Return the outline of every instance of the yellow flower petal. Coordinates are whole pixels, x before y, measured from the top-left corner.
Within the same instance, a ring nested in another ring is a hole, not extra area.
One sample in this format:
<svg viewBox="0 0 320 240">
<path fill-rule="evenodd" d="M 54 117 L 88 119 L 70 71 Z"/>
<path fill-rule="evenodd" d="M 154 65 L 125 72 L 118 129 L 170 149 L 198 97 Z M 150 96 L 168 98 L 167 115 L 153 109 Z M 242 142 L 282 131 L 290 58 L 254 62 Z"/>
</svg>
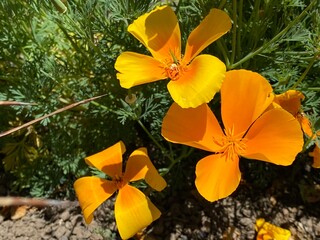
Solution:
<svg viewBox="0 0 320 240">
<path fill-rule="evenodd" d="M 161 6 L 152 11 L 141 16 L 137 19 L 128 27 L 128 31 L 144 45 L 151 53 L 153 57 L 161 61 L 164 61 L 168 59 L 172 59 L 170 52 L 176 56 L 180 61 L 181 49 L 181 41 L 180 30 L 177 18 L 171 7 L 167 6 Z"/>
<path fill-rule="evenodd" d="M 81 208 L 86 222 L 88 225 L 92 221 L 93 217 L 93 212 L 117 190 L 116 185 L 111 181 L 106 180 L 96 177 L 83 177 L 76 180 L 74 184 L 74 188 Z"/>
<path fill-rule="evenodd" d="M 238 156 L 234 155 L 234 159 L 226 159 L 226 155 L 218 154 L 210 155 L 202 159 L 197 163 L 196 168 L 196 177 L 195 184 L 200 194 L 206 199 L 211 202 L 224 198 L 228 196 L 235 191 L 239 184 L 240 183 L 241 175 L 239 168 L 239 161 Z"/>
<path fill-rule="evenodd" d="M 154 221 L 160 217 L 161 213 L 145 195 L 139 190 L 129 185 L 127 185 L 120 189 L 115 203 L 115 216 L 118 230 L 122 239 L 127 239 L 131 237 L 139 231 L 151 224 Z"/>
<path fill-rule="evenodd" d="M 146 182 L 154 189 L 158 191 L 164 190 L 163 189 L 167 186 L 166 182 L 163 177 L 159 174 L 157 170 L 152 163 L 149 157 L 148 158 L 147 149 L 145 148 L 140 148 L 136 150 L 130 155 L 130 156 L 126 165 L 126 170 L 124 176 L 124 178 L 128 181 L 136 181 L 141 179 L 145 179 Z"/>
<path fill-rule="evenodd" d="M 274 102 L 278 104 L 284 109 L 289 112 L 294 116 L 296 116 L 298 113 L 301 107 L 301 102 L 304 98 L 304 96 L 300 91 L 294 90 L 289 90 L 281 94 L 275 96 L 274 101 Z"/>
<path fill-rule="evenodd" d="M 120 85 L 124 88 L 130 88 L 137 85 L 154 82 L 163 79 L 167 78 L 164 68 L 163 64 L 152 57 L 132 52 L 123 52 L 117 59 L 115 65 L 115 69 L 118 71 L 117 76 L 120 82 Z"/>
<path fill-rule="evenodd" d="M 196 107 L 204 103 L 208 103 L 220 89 L 222 83 L 225 77 L 226 68 L 223 62 L 222 62 L 217 58 L 213 56 L 209 55 L 200 55 L 193 60 L 190 65 L 188 65 L 178 80 L 173 80 L 169 82 L 167 86 L 170 93 L 174 101 L 179 104 L 182 108 Z"/>
<path fill-rule="evenodd" d="M 215 151 L 219 151 L 222 147 L 213 142 L 213 136 L 219 136 L 223 137 L 224 134 L 216 118 L 210 109 L 205 103 L 196 108 L 190 108 L 186 109 L 182 108 L 174 102 L 163 119 L 162 128 L 162 136 L 167 140 L 171 142 L 178 143 L 201 149 L 214 152 Z"/>
<path fill-rule="evenodd" d="M 226 72 L 226 78 L 221 88 L 221 112 L 223 123 L 226 128 L 233 128 L 234 132 L 234 135 L 245 133 L 249 127 L 266 109 L 273 101 L 272 87 L 267 80 L 257 73 L 245 70 L 234 70 Z"/>
<path fill-rule="evenodd" d="M 320 168 L 320 149 L 318 145 L 316 144 L 312 153 L 311 151 L 309 154 L 312 158 L 313 156 L 313 162 L 312 167 L 316 168 Z"/>
<path fill-rule="evenodd" d="M 87 164 L 96 168 L 101 171 L 102 171 L 112 178 L 116 176 L 121 176 L 122 174 L 122 156 L 125 151 L 126 151 L 125 146 L 122 141 L 120 141 L 112 146 L 100 152 L 90 156 L 85 158 L 85 160 Z"/>
<path fill-rule="evenodd" d="M 302 150 L 303 142 L 303 135 L 298 121 L 288 112 L 282 109 L 276 108 L 277 109 L 272 109 L 266 112 L 254 122 L 245 137 L 247 139 L 244 157 L 254 159 L 261 160 L 279 165 L 289 165 L 294 161 L 297 154 Z"/>
<path fill-rule="evenodd" d="M 256 223 L 255 228 L 258 233 L 257 234 L 257 240 L 289 240 L 291 236 L 291 232 L 289 230 L 281 228 L 270 223 L 265 221 L 263 218 L 259 218 L 261 219 L 257 219 Z"/>
<path fill-rule="evenodd" d="M 212 9 L 209 13 L 205 18 L 199 25 L 199 26 L 192 31 L 187 41 L 185 53 L 183 61 L 187 64 L 189 62 L 205 48 L 213 42 L 229 31 L 231 27 L 231 20 L 225 12 L 218 9 Z"/>
</svg>

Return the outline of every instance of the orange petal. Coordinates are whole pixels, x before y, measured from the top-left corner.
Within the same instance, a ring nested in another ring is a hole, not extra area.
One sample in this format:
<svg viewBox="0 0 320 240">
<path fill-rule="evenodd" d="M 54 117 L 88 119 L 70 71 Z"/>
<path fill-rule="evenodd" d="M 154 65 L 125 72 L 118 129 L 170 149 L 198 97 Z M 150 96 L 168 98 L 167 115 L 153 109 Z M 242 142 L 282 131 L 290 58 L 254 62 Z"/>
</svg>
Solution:
<svg viewBox="0 0 320 240">
<path fill-rule="evenodd" d="M 279 165 L 289 165 L 294 161 L 297 154 L 302 150 L 303 142 L 303 135 L 298 121 L 288 112 L 282 109 L 276 108 L 277 109 L 272 109 L 266 112 L 259 118 L 253 124 L 245 137 L 247 139 L 244 157 L 270 162 Z"/>
<path fill-rule="evenodd" d="M 165 73 L 164 67 L 162 63 L 151 57 L 145 55 L 132 52 L 123 52 L 117 59 L 115 65 L 115 69 L 118 71 L 117 76 L 120 82 L 120 85 L 124 88 L 130 88 L 134 86 L 157 81 L 162 79 L 166 79 L 167 77 Z"/>
<path fill-rule="evenodd" d="M 177 80 L 173 80 L 168 83 L 168 89 L 174 101 L 179 104 L 182 108 L 196 107 L 204 103 L 208 103 L 220 89 L 222 83 L 225 77 L 226 68 L 223 62 L 222 62 L 217 58 L 213 56 L 209 55 L 200 55 L 193 60 L 185 69 Z"/>
<path fill-rule="evenodd" d="M 160 217 L 161 213 L 143 193 L 139 190 L 129 185 L 127 185 L 120 189 L 115 203 L 115 216 L 118 230 L 122 239 L 128 239 Z"/>
<path fill-rule="evenodd" d="M 320 168 L 320 149 L 318 145 L 316 144 L 314 149 L 313 152 L 310 152 L 309 155 L 313 157 L 313 162 L 312 167 L 316 168 Z"/>
<path fill-rule="evenodd" d="M 88 224 L 92 222 L 93 216 L 93 212 L 117 190 L 116 185 L 111 181 L 106 180 L 96 177 L 83 177 L 76 180 L 74 184 L 74 188 L 80 205 L 86 222 Z"/>
<path fill-rule="evenodd" d="M 112 146 L 100 152 L 90 156 L 85 159 L 87 164 L 96 168 L 101 171 L 102 171 L 112 178 L 116 176 L 121 176 L 122 174 L 122 156 L 125 151 L 125 146 L 122 141 L 120 141 Z"/>
<path fill-rule="evenodd" d="M 284 109 L 289 112 L 294 116 L 296 116 L 298 113 L 301 107 L 301 102 L 304 98 L 304 96 L 300 91 L 294 90 L 289 90 L 281 94 L 275 96 L 274 101 L 274 102 L 278 104 Z"/>
<path fill-rule="evenodd" d="M 152 11 L 141 16 L 137 19 L 128 27 L 128 31 L 144 45 L 151 53 L 153 57 L 161 61 L 172 59 L 170 52 L 176 56 L 180 61 L 181 49 L 181 41 L 180 30 L 177 18 L 171 7 L 167 6 L 161 6 Z"/>
<path fill-rule="evenodd" d="M 189 62 L 205 48 L 213 42 L 229 31 L 231 27 L 231 20 L 225 12 L 218 9 L 211 9 L 209 13 L 205 18 L 199 25 L 199 26 L 192 31 L 187 41 L 185 53 L 183 61 L 187 64 Z"/>
<path fill-rule="evenodd" d="M 196 168 L 196 177 L 195 184 L 200 194 L 206 199 L 211 202 L 224 198 L 228 196 L 234 192 L 240 183 L 241 175 L 239 168 L 239 160 L 238 156 L 234 155 L 234 159 L 227 159 L 226 156 L 228 155 L 216 154 L 214 155 L 210 155 L 202 159 L 197 163 Z"/>
<path fill-rule="evenodd" d="M 140 148 L 136 150 L 135 150 L 130 156 L 126 165 L 126 170 L 124 176 L 124 178 L 128 181 L 135 181 L 143 179 L 154 189 L 158 191 L 164 190 L 163 189 L 167 186 L 166 182 L 163 177 L 159 174 L 157 170 L 152 163 L 148 155 L 147 150 L 146 148 Z"/>
<path fill-rule="evenodd" d="M 220 126 L 216 118 L 210 109 L 206 104 L 201 105 L 196 108 L 190 108 L 186 109 L 182 108 L 175 103 L 173 103 L 163 120 L 162 127 L 162 136 L 167 140 L 171 142 L 178 143 L 201 149 L 214 152 L 214 151 L 218 151 L 222 148 L 213 141 L 214 137 L 223 137 L 224 135 Z"/>
<path fill-rule="evenodd" d="M 303 112 L 299 112 L 296 116 L 295 114 L 297 120 L 298 120 L 304 133 L 310 138 L 313 137 L 313 138 L 317 137 L 315 135 L 313 136 L 312 126 L 311 123 L 308 118 Z"/>
<path fill-rule="evenodd" d="M 226 72 L 226 78 L 221 88 L 221 110 L 222 118 L 225 128 L 229 128 L 234 130 L 234 135 L 237 135 L 246 132 L 249 127 L 266 109 L 273 101 L 272 87 L 267 80 L 257 73 L 245 70 L 235 70 Z"/>
</svg>

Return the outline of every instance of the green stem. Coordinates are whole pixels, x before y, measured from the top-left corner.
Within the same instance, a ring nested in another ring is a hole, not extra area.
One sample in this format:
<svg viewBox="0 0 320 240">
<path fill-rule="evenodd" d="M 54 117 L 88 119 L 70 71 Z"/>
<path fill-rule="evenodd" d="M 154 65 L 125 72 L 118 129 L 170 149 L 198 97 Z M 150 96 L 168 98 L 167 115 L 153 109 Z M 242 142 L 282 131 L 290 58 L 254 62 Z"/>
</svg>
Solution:
<svg viewBox="0 0 320 240">
<path fill-rule="evenodd" d="M 221 51 L 225 61 L 226 66 L 230 65 L 230 61 L 226 50 L 225 44 L 222 43 L 222 41 L 224 40 L 220 39 L 216 42 L 218 46 L 218 47 Z"/>
<path fill-rule="evenodd" d="M 176 160 L 169 154 L 168 154 L 167 150 L 157 141 L 149 131 L 140 120 L 137 120 L 138 123 L 148 136 L 161 151 L 162 153 L 163 154 L 170 159 L 171 162 L 173 162 Z"/>
<path fill-rule="evenodd" d="M 237 31 L 237 0 L 233 0 L 233 20 L 232 37 L 232 49 L 230 62 L 232 67 L 233 62 L 234 63 L 236 51 L 237 32 Z"/>
<path fill-rule="evenodd" d="M 218 9 L 222 9 L 226 3 L 226 0 L 222 0 L 219 5 L 218 8 Z"/>
<path fill-rule="evenodd" d="M 281 37 L 291 28 L 296 24 L 303 18 L 304 18 L 307 13 L 313 6 L 316 2 L 318 0 L 314 0 L 308 5 L 310 6 L 306 7 L 300 15 L 287 25 L 287 27 L 285 28 L 280 32 L 273 38 L 268 42 L 259 48 L 255 51 L 248 54 L 243 58 L 237 62 L 229 66 L 228 65 L 228 69 L 233 69 L 237 67 L 255 56 L 259 54 L 268 48 Z"/>
<path fill-rule="evenodd" d="M 295 89 L 304 79 L 313 65 L 315 61 L 317 58 L 316 54 L 311 61 L 309 63 L 307 67 L 303 73 L 300 77 L 292 87 L 291 89 Z"/>
<path fill-rule="evenodd" d="M 105 110 L 112 111 L 111 109 L 95 101 L 91 101 L 92 104 L 101 108 Z"/>
<path fill-rule="evenodd" d="M 242 26 L 243 10 L 243 0 L 240 0 L 238 5 L 239 9 L 238 14 L 239 12 L 238 21 L 238 28 L 237 35 L 236 40 L 237 38 L 237 44 L 236 48 L 237 52 L 236 52 L 239 57 L 241 53 L 241 32 Z"/>
</svg>

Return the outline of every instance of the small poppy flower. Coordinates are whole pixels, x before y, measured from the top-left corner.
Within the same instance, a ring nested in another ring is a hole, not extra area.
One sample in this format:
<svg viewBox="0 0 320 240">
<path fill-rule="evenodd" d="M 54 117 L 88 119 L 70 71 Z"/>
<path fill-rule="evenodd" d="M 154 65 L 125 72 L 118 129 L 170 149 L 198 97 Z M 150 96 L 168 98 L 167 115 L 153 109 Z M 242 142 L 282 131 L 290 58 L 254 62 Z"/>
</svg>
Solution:
<svg viewBox="0 0 320 240">
<path fill-rule="evenodd" d="M 299 124 L 291 114 L 281 108 L 268 108 L 273 100 L 272 88 L 268 81 L 257 73 L 245 70 L 234 70 L 226 73 L 226 77 L 221 88 L 221 115 L 224 128 L 222 129 L 217 119 L 208 106 L 204 104 L 196 108 L 183 109 L 174 103 L 170 108 L 164 118 L 162 126 L 162 134 L 168 141 L 186 145 L 214 153 L 198 161 L 196 168 L 196 177 L 195 184 L 200 194 L 207 200 L 212 202 L 230 195 L 238 187 L 241 177 L 239 166 L 239 157 L 242 156 L 246 158 L 259 160 L 281 165 L 290 165 L 294 160 L 296 155 L 302 150 L 303 142 L 303 135 Z"/>
<path fill-rule="evenodd" d="M 128 239 L 142 229 L 147 226 L 160 217 L 161 213 L 148 198 L 140 190 L 128 184 L 131 182 L 144 179 L 149 186 L 158 191 L 163 190 L 166 186 L 166 182 L 159 174 L 149 159 L 146 148 L 140 148 L 136 150 L 130 155 L 124 173 L 122 170 L 122 156 L 125 151 L 125 145 L 121 141 L 105 150 L 86 158 L 85 160 L 87 164 L 94 167 L 108 175 L 112 179 L 103 179 L 95 176 L 83 177 L 76 180 L 74 184 L 75 191 L 84 215 L 85 221 L 88 225 L 92 221 L 94 211 L 105 201 L 118 191 L 115 203 L 115 216 L 116 222 L 121 238 Z"/>
<path fill-rule="evenodd" d="M 275 95 L 274 101 L 273 104 L 274 107 L 279 107 L 279 106 L 286 110 L 290 113 L 297 119 L 300 124 L 303 131 L 308 137 L 312 137 L 313 134 L 311 124 L 308 118 L 304 113 L 301 106 L 301 101 L 304 100 L 305 96 L 300 91 L 294 90 L 289 90 L 281 94 Z"/>
<path fill-rule="evenodd" d="M 117 59 L 115 63 L 115 69 L 118 71 L 117 76 L 122 87 L 129 88 L 139 85 L 169 78 L 170 80 L 167 86 L 169 92 L 174 101 L 184 108 L 191 107 L 196 107 L 211 100 L 215 94 L 220 88 L 225 76 L 226 69 L 225 64 L 216 57 L 206 54 L 196 56 L 206 47 L 230 30 L 231 26 L 231 21 L 228 15 L 224 11 L 217 9 L 212 9 L 196 29 L 192 31 L 187 41 L 184 55 L 181 54 L 181 37 L 180 30 L 177 18 L 173 10 L 168 6 L 161 6 L 141 16 L 137 19 L 128 27 L 128 31 L 144 45 L 148 49 L 153 57 L 132 52 L 123 52 Z"/>
<path fill-rule="evenodd" d="M 289 240 L 291 236 L 291 232 L 288 230 L 277 226 L 265 221 L 265 219 L 261 218 L 256 220 L 255 229 L 257 231 L 257 235 L 256 240 Z"/>
</svg>

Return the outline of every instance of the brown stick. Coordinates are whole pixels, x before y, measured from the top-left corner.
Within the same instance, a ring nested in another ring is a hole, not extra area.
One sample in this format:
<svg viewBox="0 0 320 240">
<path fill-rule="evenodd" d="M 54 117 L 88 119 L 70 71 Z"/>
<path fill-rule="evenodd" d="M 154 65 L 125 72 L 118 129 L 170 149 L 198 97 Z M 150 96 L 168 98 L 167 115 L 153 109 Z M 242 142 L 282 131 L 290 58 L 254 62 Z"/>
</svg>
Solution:
<svg viewBox="0 0 320 240">
<path fill-rule="evenodd" d="M 73 108 L 82 104 L 84 104 L 102 97 L 106 96 L 108 94 L 103 94 L 105 95 L 102 95 L 94 97 L 80 101 L 76 103 L 71 104 L 67 106 L 57 110 L 51 113 L 45 115 L 39 118 L 33 120 L 22 125 L 18 127 L 16 127 L 7 131 L 0 133 L 0 137 L 3 137 L 12 133 L 20 130 L 27 127 L 44 119 L 50 117 L 54 115 L 62 112 L 69 109 Z"/>
<path fill-rule="evenodd" d="M 19 102 L 15 101 L 0 101 L 0 105 L 37 105 L 34 103 Z"/>
<path fill-rule="evenodd" d="M 76 202 L 59 200 L 49 199 L 30 198 L 20 197 L 14 197 L 8 196 L 6 197 L 0 197 L 0 206 L 15 206 L 24 205 L 41 207 L 52 206 L 57 206 L 64 207 L 64 208 L 76 205 L 78 205 L 78 203 Z"/>
</svg>

